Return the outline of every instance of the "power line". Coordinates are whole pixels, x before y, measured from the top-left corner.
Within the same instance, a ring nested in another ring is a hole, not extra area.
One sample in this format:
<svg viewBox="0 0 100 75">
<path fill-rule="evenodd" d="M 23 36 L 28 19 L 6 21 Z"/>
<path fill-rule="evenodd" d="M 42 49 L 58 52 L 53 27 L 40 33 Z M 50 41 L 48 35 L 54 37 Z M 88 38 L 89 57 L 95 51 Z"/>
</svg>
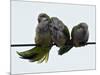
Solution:
<svg viewBox="0 0 100 75">
<path fill-rule="evenodd" d="M 39 46 L 41 45 L 33 44 L 11 44 L 11 47 L 21 47 L 34 46 Z M 92 45 L 96 44 L 96 42 L 87 42 L 86 45 Z M 53 45 L 55 45 L 54 43 Z M 71 44 L 70 43 L 70 45 L 71 45 Z"/>
</svg>

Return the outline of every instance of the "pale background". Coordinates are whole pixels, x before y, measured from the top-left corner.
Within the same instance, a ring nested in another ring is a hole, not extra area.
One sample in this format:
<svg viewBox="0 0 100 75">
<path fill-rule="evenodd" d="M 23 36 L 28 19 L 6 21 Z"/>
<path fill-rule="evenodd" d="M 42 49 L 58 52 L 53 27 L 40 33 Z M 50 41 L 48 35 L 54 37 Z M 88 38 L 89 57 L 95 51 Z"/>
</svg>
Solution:
<svg viewBox="0 0 100 75">
<path fill-rule="evenodd" d="M 1 59 L 0 66 L 0 74 L 3 75 L 8 75 L 9 70 L 10 66 L 9 63 L 10 65 L 9 59 L 10 51 L 9 53 L 10 48 L 9 50 L 10 46 L 9 47 L 10 43 L 10 39 L 9 41 L 10 37 L 9 38 L 10 34 L 9 36 L 10 32 L 10 15 L 9 15 L 10 13 L 9 8 L 10 8 L 9 4 L 9 0 L 1 0 L 0 3 L 0 11 L 1 9 L 0 14 L 1 12 L 0 17 L 0 21 L 1 19 L 0 24 L 0 33 L 1 35 L 0 44 L 1 49 L 0 53 L 1 51 L 0 58 Z M 83 4 L 92 4 L 96 5 L 97 9 L 97 29 L 96 27 L 97 35 L 97 52 L 96 50 L 97 55 L 95 56 L 97 56 L 97 60 L 96 65 L 97 63 L 96 70 L 92 71 L 94 70 L 88 71 L 79 71 L 75 72 L 77 71 L 72 72 L 68 72 L 54 73 L 43 73 L 40 75 L 52 75 L 50 74 L 55 75 L 62 75 L 60 74 L 67 75 L 65 74 L 72 75 L 76 75 L 74 74 L 81 75 L 79 74 L 83 75 L 85 74 L 88 75 L 86 74 L 95 75 L 100 75 L 100 66 L 99 68 L 100 64 L 99 65 L 100 61 L 100 58 L 99 60 L 100 54 L 100 50 L 99 50 L 100 48 L 99 43 L 100 39 L 99 41 L 100 36 L 99 34 L 100 30 L 99 32 L 100 28 L 99 30 L 100 20 L 99 22 L 100 18 L 99 16 L 100 16 L 99 12 L 100 14 L 100 9 L 99 9 L 100 7 L 99 0 L 67 0 L 69 1 L 65 0 L 55 0 L 55 1 L 53 0 L 38 0 L 41 1 L 45 1 L 54 2 L 59 1 L 57 2 L 68 3 Z M 34 75 L 32 74 L 26 74 L 29 75 Z M 33 74 L 36 75 L 38 74 Z"/>
<path fill-rule="evenodd" d="M 11 14 L 11 44 L 15 44 L 28 43 L 34 43 L 35 31 L 37 24 L 37 18 L 39 14 L 43 12 L 48 14 L 49 16 L 53 16 L 57 17 L 63 21 L 68 27 L 71 32 L 72 27 L 76 25 L 81 22 L 84 22 L 88 24 L 89 26 L 89 34 L 90 32 L 89 41 L 91 42 L 95 42 L 95 6 L 87 5 L 76 5 L 64 4 L 46 3 L 29 2 L 17 1 L 12 1 Z M 88 70 L 95 69 L 95 45 L 89 45 L 84 47 L 78 48 L 74 48 L 70 51 L 62 56 L 60 56 L 57 54 L 58 48 L 54 46 L 52 49 L 51 49 L 48 63 L 36 64 L 38 63 L 31 63 L 25 60 L 19 58 L 19 55 L 16 54 L 16 51 L 24 51 L 29 49 L 33 47 L 12 47 L 11 50 L 11 73 L 15 74 L 22 73 L 31 73 L 52 72 L 65 71 L 82 70 Z"/>
</svg>

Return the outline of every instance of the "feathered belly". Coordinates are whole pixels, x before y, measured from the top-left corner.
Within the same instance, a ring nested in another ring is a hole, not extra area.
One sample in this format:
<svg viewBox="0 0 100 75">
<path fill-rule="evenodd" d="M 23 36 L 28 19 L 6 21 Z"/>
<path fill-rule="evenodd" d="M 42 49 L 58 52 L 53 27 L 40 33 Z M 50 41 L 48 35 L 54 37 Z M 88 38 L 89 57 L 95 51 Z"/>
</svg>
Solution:
<svg viewBox="0 0 100 75">
<path fill-rule="evenodd" d="M 51 44 L 51 37 L 49 32 L 45 32 L 41 34 L 38 33 L 35 38 L 36 45 L 37 44 L 38 44 L 42 46 L 47 46 Z"/>
</svg>

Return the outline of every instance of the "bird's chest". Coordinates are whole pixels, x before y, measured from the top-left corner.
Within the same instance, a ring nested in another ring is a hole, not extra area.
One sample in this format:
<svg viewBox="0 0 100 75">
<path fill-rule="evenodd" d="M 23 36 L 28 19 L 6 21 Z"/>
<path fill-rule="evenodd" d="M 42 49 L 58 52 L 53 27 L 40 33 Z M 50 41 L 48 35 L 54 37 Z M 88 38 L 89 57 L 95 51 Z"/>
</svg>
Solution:
<svg viewBox="0 0 100 75">
<path fill-rule="evenodd" d="M 42 44 L 47 45 L 51 43 L 51 39 L 50 32 L 48 31 L 46 32 L 41 32 L 36 34 L 35 41 L 37 44 L 41 44 L 44 45 Z"/>
<path fill-rule="evenodd" d="M 61 46 L 65 44 L 66 40 L 65 35 L 60 31 L 54 31 L 52 37 L 53 41 L 58 45 L 56 46 Z"/>
</svg>

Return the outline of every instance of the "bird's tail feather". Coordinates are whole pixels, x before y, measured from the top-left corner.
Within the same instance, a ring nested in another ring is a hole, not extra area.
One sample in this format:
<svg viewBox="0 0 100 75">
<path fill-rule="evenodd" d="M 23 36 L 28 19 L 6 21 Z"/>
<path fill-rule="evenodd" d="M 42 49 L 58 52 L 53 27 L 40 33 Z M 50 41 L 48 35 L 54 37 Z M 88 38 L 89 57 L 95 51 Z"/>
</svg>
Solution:
<svg viewBox="0 0 100 75">
<path fill-rule="evenodd" d="M 49 52 L 47 53 L 43 56 L 43 58 L 38 61 L 36 62 L 38 63 L 42 63 L 45 59 L 46 64 L 48 62 L 49 54 Z"/>
<path fill-rule="evenodd" d="M 48 47 L 41 47 L 37 49 L 40 49 L 40 51 L 35 58 L 30 59 L 31 62 L 37 61 L 37 63 L 42 63 L 45 59 L 46 64 L 47 63 L 49 56 L 49 52 L 51 48 L 50 47 L 46 48 Z"/>
<path fill-rule="evenodd" d="M 21 52 L 16 51 L 18 55 L 20 55 L 22 58 L 27 59 L 31 59 L 32 57 L 38 55 L 33 51 L 38 48 L 35 47 L 33 48 L 32 49 Z"/>
<path fill-rule="evenodd" d="M 71 45 L 67 45 L 69 46 L 66 45 L 64 46 L 62 46 L 58 52 L 59 55 L 62 55 L 69 51 L 73 46 Z"/>
<path fill-rule="evenodd" d="M 17 54 L 21 56 L 23 58 L 28 59 L 32 62 L 38 61 L 36 62 L 41 63 L 45 60 L 46 63 L 48 60 L 49 54 L 49 50 L 50 52 L 51 47 L 35 47 L 31 49 L 23 52 L 17 52 Z"/>
</svg>

